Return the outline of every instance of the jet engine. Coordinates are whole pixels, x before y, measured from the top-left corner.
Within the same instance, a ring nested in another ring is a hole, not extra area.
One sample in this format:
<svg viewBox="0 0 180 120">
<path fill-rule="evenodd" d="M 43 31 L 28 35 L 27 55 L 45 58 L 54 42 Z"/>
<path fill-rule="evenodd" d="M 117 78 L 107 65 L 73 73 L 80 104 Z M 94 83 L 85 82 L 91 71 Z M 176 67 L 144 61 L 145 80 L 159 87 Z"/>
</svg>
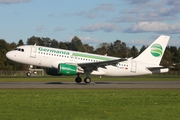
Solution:
<svg viewBox="0 0 180 120">
<path fill-rule="evenodd" d="M 57 69 L 51 68 L 46 68 L 46 73 L 47 75 L 58 76 L 62 76 L 58 73 Z"/>
<path fill-rule="evenodd" d="M 61 63 L 63 64 L 59 64 L 58 67 L 58 73 L 64 75 L 76 75 L 77 73 L 77 68 L 78 70 L 77 66 L 69 64 Z"/>
<path fill-rule="evenodd" d="M 58 76 L 59 75 L 76 75 L 78 73 L 83 73 L 83 69 L 76 65 L 68 64 L 64 63 L 60 63 L 59 65 L 58 63 L 58 69 L 47 68 L 46 71 L 47 74 L 50 75 Z"/>
</svg>

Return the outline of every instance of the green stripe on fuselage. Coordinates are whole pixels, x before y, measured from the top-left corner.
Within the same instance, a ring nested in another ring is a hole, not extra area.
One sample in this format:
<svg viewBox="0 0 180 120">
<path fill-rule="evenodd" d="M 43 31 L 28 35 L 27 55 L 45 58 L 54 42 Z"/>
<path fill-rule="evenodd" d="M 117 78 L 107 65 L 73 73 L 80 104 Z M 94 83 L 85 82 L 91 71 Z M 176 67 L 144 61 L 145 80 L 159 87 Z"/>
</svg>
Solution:
<svg viewBox="0 0 180 120">
<path fill-rule="evenodd" d="M 113 60 L 113 58 L 105 57 L 92 55 L 86 54 L 77 53 L 73 53 L 72 56 L 75 56 L 80 57 L 93 59 L 102 60 Z"/>
</svg>

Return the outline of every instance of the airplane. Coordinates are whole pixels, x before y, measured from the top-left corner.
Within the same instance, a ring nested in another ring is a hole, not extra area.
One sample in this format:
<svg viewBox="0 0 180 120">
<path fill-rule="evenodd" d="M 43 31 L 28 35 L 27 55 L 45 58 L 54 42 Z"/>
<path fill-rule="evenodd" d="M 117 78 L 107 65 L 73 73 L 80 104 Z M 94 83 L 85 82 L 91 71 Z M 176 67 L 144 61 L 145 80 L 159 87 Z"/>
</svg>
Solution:
<svg viewBox="0 0 180 120">
<path fill-rule="evenodd" d="M 143 51 L 140 55 L 135 58 L 121 58 L 104 55 L 91 54 L 89 53 L 74 51 L 62 49 L 58 49 L 54 48 L 35 45 L 26 45 L 20 46 L 11 51 L 10 51 L 6 53 L 6 57 L 11 60 L 16 62 L 33 66 L 37 66 L 46 68 L 46 73 L 49 75 L 57 76 L 66 75 L 76 75 L 75 82 L 78 83 L 82 82 L 82 77 L 81 79 L 80 74 L 84 74 L 87 76 L 83 79 L 85 83 L 90 83 L 92 79 L 88 76 L 90 75 L 109 76 L 131 76 L 144 75 L 156 73 L 164 73 L 169 71 L 169 68 L 160 65 L 160 62 L 162 58 L 167 45 L 170 38 L 170 36 L 162 35 L 160 35 L 156 40 Z M 29 77 L 31 74 L 29 71 L 27 74 Z"/>
</svg>

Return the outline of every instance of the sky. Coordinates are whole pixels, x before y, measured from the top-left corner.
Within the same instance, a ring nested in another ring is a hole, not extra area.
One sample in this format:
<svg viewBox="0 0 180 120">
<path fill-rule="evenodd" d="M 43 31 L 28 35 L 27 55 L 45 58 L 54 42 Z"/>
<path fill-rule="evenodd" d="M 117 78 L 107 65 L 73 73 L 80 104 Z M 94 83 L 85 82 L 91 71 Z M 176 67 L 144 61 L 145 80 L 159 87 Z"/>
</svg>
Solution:
<svg viewBox="0 0 180 120">
<path fill-rule="evenodd" d="M 154 41 L 159 35 L 167 35 L 171 36 L 168 46 L 175 46 L 180 47 L 180 0 L 0 0 L 0 39 L 4 39 L 9 43 L 15 42 L 16 44 L 21 39 L 26 43 L 27 39 L 33 36 L 40 37 L 49 37 L 49 38 L 64 42 L 70 41 L 75 36 L 79 37 L 83 43 L 95 46 L 105 42 L 112 43 L 117 40 L 124 42 L 129 46 L 137 46 L 148 45 Z"/>
</svg>

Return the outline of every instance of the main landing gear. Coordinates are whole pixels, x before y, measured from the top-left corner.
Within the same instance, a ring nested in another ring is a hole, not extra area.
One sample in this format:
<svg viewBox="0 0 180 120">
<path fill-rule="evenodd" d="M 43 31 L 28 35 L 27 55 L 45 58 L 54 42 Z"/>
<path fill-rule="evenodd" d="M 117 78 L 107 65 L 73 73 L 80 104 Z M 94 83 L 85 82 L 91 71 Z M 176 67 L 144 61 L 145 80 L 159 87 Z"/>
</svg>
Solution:
<svg viewBox="0 0 180 120">
<path fill-rule="evenodd" d="M 82 81 L 82 79 L 79 75 L 78 73 L 76 78 L 75 79 L 76 84 L 77 83 L 81 83 Z M 89 83 L 91 82 L 91 78 L 89 77 L 85 77 L 84 80 L 84 82 L 88 84 Z"/>
</svg>

